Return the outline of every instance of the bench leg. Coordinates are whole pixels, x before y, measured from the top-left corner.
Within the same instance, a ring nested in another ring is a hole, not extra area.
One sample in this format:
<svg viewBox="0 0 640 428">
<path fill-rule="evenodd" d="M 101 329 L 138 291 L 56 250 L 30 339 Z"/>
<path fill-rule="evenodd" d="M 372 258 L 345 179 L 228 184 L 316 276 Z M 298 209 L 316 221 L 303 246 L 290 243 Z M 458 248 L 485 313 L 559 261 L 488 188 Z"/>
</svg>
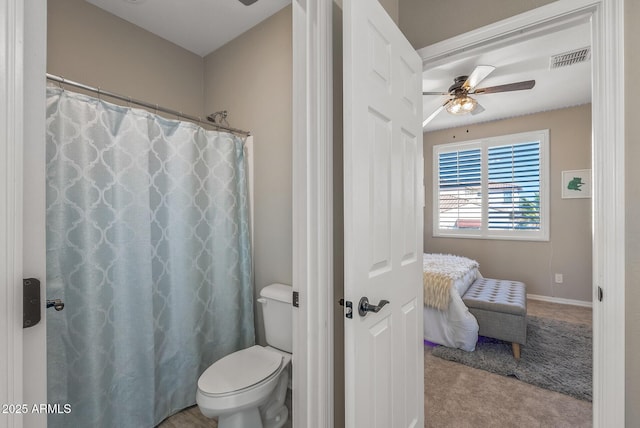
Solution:
<svg viewBox="0 0 640 428">
<path fill-rule="evenodd" d="M 512 342 L 512 349 L 513 355 L 516 360 L 519 360 L 520 358 L 520 344 L 515 342 Z"/>
</svg>

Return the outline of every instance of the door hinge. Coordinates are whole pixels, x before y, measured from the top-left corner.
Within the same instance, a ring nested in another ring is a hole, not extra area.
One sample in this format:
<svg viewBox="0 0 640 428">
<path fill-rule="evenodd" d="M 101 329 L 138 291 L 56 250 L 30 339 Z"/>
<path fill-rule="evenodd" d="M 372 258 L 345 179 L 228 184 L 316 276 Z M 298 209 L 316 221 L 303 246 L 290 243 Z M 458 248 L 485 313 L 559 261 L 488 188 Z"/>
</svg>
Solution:
<svg viewBox="0 0 640 428">
<path fill-rule="evenodd" d="M 293 291 L 293 295 L 292 300 L 293 307 L 299 307 L 299 292 L 297 291 Z"/>
<path fill-rule="evenodd" d="M 597 296 L 599 301 L 602 302 L 603 298 L 603 290 L 599 285 L 598 288 L 597 292 L 598 296 Z"/>
<path fill-rule="evenodd" d="M 340 305 L 345 307 L 346 308 L 345 313 L 345 317 L 351 319 L 353 318 L 353 306 L 351 301 L 345 301 L 342 297 L 339 301 Z"/>
</svg>

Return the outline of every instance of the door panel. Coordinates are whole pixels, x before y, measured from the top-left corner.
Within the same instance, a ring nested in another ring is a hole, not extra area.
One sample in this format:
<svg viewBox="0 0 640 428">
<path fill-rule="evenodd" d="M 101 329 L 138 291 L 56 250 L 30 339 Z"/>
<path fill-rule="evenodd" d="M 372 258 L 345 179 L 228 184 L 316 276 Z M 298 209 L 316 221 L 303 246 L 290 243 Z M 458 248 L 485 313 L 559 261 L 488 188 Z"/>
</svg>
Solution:
<svg viewBox="0 0 640 428">
<path fill-rule="evenodd" d="M 372 220 L 369 224 L 369 233 L 371 237 L 371 261 L 370 276 L 375 276 L 389 270 L 391 263 L 390 239 L 391 231 L 390 198 L 391 191 L 389 177 L 391 170 L 390 146 L 391 136 L 391 120 L 378 113 L 369 109 L 369 139 L 370 143 L 369 163 L 368 167 L 369 171 L 368 183 L 372 183 L 369 187 L 369 210 Z"/>
<path fill-rule="evenodd" d="M 346 0 L 344 4 L 344 113 L 345 299 L 353 304 L 353 317 L 345 319 L 345 363 L 346 427 L 402 427 L 421 426 L 423 421 L 422 263 L 423 195 L 423 168 L 421 114 L 421 60 L 376 0 Z M 363 317 L 358 312 L 358 304 L 362 296 L 368 297 L 370 304 L 382 306 L 377 313 L 368 311 Z M 381 300 L 388 300 L 390 304 L 380 305 Z"/>
<path fill-rule="evenodd" d="M 373 352 L 371 355 L 372 359 L 372 376 L 373 386 L 368 392 L 370 395 L 369 401 L 373 404 L 368 415 L 372 420 L 365 426 L 380 427 L 391 427 L 392 415 L 392 351 L 391 353 L 392 341 L 391 320 L 389 316 L 381 320 L 372 326 L 369 331 L 370 337 L 370 342 Z"/>
<path fill-rule="evenodd" d="M 416 262 L 418 254 L 415 236 L 421 232 L 421 228 L 417 221 L 417 216 L 418 202 L 416 199 L 419 188 L 416 183 L 417 169 L 415 159 L 421 157 L 418 151 L 418 146 L 417 137 L 413 135 L 408 131 L 403 129 L 401 135 L 402 163 L 402 209 L 403 213 L 402 222 L 402 241 L 403 249 L 401 263 L 404 265 Z"/>
<path fill-rule="evenodd" d="M 404 418 L 400 426 L 407 427 L 421 426 L 424 424 L 418 424 L 418 415 L 415 409 L 423 405 L 423 382 L 419 382 L 419 379 L 423 379 L 423 375 L 419 378 L 413 373 L 413 369 L 419 366 L 423 367 L 423 353 L 415 353 L 415 340 L 416 336 L 422 337 L 422 316 L 421 306 L 414 298 L 401 308 L 403 337 L 401 344 L 403 351 L 403 368 L 402 378 L 404 379 L 401 400 L 404 406 L 402 414 Z"/>
</svg>

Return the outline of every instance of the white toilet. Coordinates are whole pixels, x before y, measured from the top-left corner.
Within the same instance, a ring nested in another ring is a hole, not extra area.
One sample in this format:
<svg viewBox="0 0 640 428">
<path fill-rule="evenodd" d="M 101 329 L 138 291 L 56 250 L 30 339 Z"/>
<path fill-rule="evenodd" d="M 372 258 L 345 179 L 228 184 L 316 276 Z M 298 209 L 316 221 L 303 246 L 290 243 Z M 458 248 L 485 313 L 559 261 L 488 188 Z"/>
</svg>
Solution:
<svg viewBox="0 0 640 428">
<path fill-rule="evenodd" d="M 266 339 L 269 346 L 264 347 L 256 345 L 230 354 L 212 364 L 199 378 L 196 402 L 202 414 L 209 418 L 218 417 L 218 428 L 281 428 L 288 419 L 288 411 L 284 404 L 289 383 L 289 364 L 291 360 L 292 344 L 292 287 L 284 284 L 271 284 L 262 289 L 258 301 L 262 305 Z"/>
</svg>

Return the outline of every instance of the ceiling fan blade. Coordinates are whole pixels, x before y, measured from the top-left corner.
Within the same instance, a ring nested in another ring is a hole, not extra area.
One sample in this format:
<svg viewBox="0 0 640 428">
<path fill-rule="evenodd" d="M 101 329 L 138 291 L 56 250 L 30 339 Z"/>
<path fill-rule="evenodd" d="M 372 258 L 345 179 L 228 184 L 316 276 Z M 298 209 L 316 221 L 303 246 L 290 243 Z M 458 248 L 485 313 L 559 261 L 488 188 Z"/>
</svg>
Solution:
<svg viewBox="0 0 640 428">
<path fill-rule="evenodd" d="M 421 94 L 426 95 L 437 95 L 441 96 L 444 95 L 449 95 L 449 92 L 424 92 Z"/>
<path fill-rule="evenodd" d="M 494 93 L 515 91 L 532 89 L 535 85 L 535 80 L 531 80 L 527 81 L 523 81 L 514 83 L 483 88 L 479 88 L 474 91 L 469 93 L 476 94 L 485 94 Z"/>
<path fill-rule="evenodd" d="M 444 110 L 447 105 L 452 101 L 448 99 L 448 101 L 433 112 L 432 112 L 430 116 L 426 118 L 423 122 L 423 128 L 435 118 L 440 112 Z"/>
<path fill-rule="evenodd" d="M 476 115 L 481 113 L 486 110 L 484 108 L 484 107 L 478 103 L 477 102 L 475 109 L 471 111 L 471 115 Z"/>
<path fill-rule="evenodd" d="M 492 72 L 495 70 L 495 67 L 487 65 L 478 65 L 471 74 L 463 84 L 462 88 L 466 89 L 468 92 L 474 88 Z"/>
</svg>

